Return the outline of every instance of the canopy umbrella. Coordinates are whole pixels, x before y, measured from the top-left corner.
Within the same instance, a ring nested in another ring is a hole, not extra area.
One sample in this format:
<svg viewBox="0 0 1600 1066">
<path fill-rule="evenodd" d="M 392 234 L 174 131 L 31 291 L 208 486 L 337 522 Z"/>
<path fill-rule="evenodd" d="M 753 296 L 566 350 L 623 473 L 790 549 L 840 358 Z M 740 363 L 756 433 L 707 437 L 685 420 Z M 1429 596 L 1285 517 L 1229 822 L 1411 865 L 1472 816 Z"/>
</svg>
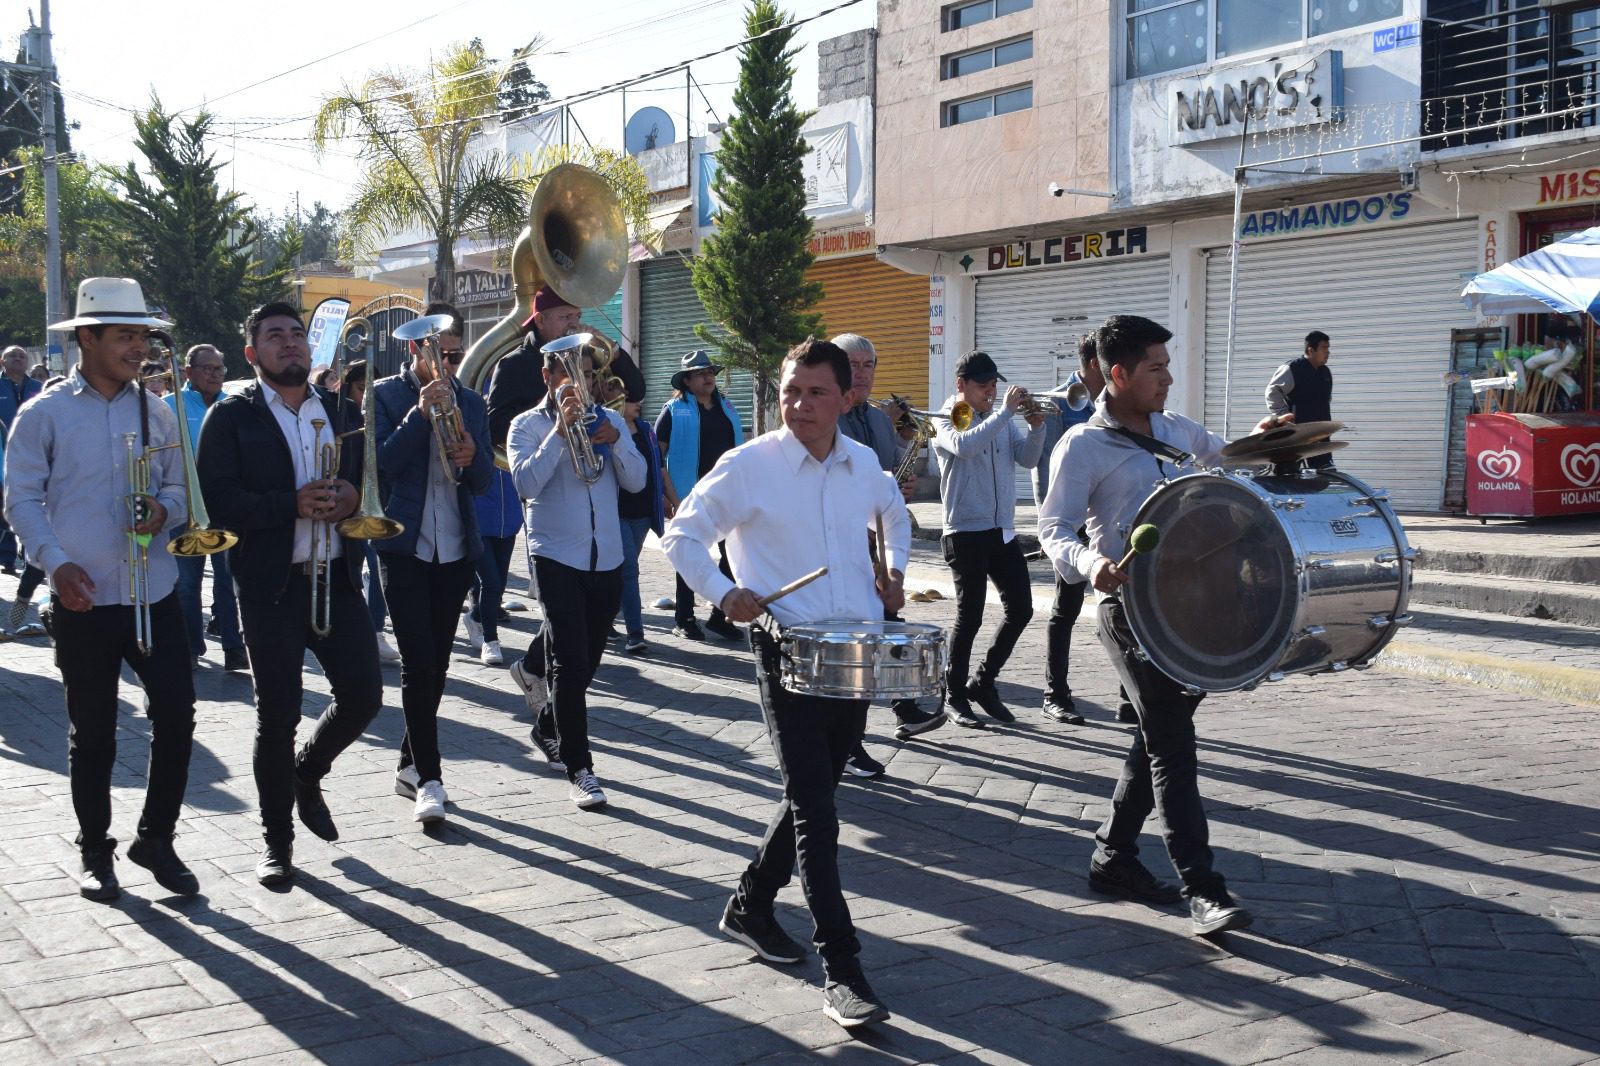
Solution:
<svg viewBox="0 0 1600 1066">
<path fill-rule="evenodd" d="M 1489 315 L 1556 312 L 1600 314 L 1600 227 L 1595 227 L 1563 239 L 1475 277 L 1463 290 L 1462 300 L 1470 307 Z"/>
</svg>

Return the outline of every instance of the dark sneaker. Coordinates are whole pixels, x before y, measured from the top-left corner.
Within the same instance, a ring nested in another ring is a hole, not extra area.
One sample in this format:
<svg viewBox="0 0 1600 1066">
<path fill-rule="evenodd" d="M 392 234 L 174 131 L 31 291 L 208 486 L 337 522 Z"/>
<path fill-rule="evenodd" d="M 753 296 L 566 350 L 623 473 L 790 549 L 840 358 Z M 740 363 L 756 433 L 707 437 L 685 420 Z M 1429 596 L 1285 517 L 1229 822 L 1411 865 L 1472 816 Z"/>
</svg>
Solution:
<svg viewBox="0 0 1600 1066">
<path fill-rule="evenodd" d="M 120 887 L 114 868 L 116 840 L 108 838 L 102 844 L 80 847 L 80 871 L 78 882 L 80 895 L 87 899 L 104 902 L 114 900 L 120 896 Z"/>
<path fill-rule="evenodd" d="M 1015 721 L 1015 716 L 1003 703 L 994 684 L 992 682 L 985 684 L 969 684 L 966 694 L 971 701 L 976 703 L 991 717 L 999 721 L 1009 723 Z"/>
<path fill-rule="evenodd" d="M 559 742 L 554 738 L 548 737 L 542 734 L 537 725 L 531 730 L 530 738 L 538 751 L 546 758 L 549 769 L 554 772 L 565 774 L 567 769 L 565 763 L 561 760 Z"/>
<path fill-rule="evenodd" d="M 1126 724 L 1136 724 L 1138 719 L 1135 708 L 1130 701 L 1124 700 L 1119 703 L 1116 715 L 1118 722 Z"/>
<path fill-rule="evenodd" d="M 1042 714 L 1047 718 L 1059 723 L 1075 725 L 1084 724 L 1085 720 L 1084 716 L 1076 711 L 1074 702 L 1070 696 L 1060 697 L 1047 696 L 1044 700 L 1042 707 Z"/>
<path fill-rule="evenodd" d="M 683 639 L 695 641 L 705 641 L 705 635 L 697 621 L 690 619 L 689 620 L 677 623 L 674 628 L 673 634 Z"/>
<path fill-rule="evenodd" d="M 829 980 L 824 989 L 824 1014 L 843 1027 L 848 1028 L 885 1021 L 890 1018 L 890 1012 L 875 995 L 862 973 L 857 973 L 841 980 Z"/>
<path fill-rule="evenodd" d="M 625 654 L 640 654 L 646 651 L 648 646 L 642 634 L 631 634 L 627 636 L 623 650 Z"/>
<path fill-rule="evenodd" d="M 227 672 L 248 672 L 250 668 L 250 662 L 247 650 L 243 647 L 224 649 L 224 667 Z"/>
<path fill-rule="evenodd" d="M 965 728 L 981 730 L 985 728 L 983 722 L 976 717 L 966 692 L 962 689 L 950 688 L 947 694 L 948 717 L 957 725 Z"/>
<path fill-rule="evenodd" d="M 190 896 L 197 894 L 199 890 L 198 878 L 187 868 L 175 852 L 171 838 L 146 838 L 139 836 L 128 846 L 127 857 L 130 861 L 149 870 L 159 885 L 176 894 Z"/>
<path fill-rule="evenodd" d="M 781 964 L 795 964 L 804 960 L 805 950 L 783 931 L 773 916 L 746 914 L 737 910 L 735 899 L 729 899 L 718 927 L 722 933 L 748 947 L 764 960 Z"/>
<path fill-rule="evenodd" d="M 1091 863 L 1088 879 L 1089 886 L 1097 892 L 1155 903 L 1174 904 L 1181 901 L 1182 895 L 1176 886 L 1159 880 L 1135 859 L 1125 859 L 1104 865 Z"/>
<path fill-rule="evenodd" d="M 874 759 L 862 749 L 858 749 L 847 758 L 844 769 L 844 773 L 857 777 L 868 779 L 880 777 L 886 772 L 883 764 Z"/>
<path fill-rule="evenodd" d="M 744 633 L 738 626 L 724 617 L 719 616 L 708 620 L 705 629 L 728 641 L 741 643 L 744 639 Z"/>
<path fill-rule="evenodd" d="M 1197 895 L 1190 897 L 1191 922 L 1194 935 L 1207 936 L 1229 930 L 1241 929 L 1251 925 L 1252 916 L 1224 894 L 1218 900 Z"/>
<path fill-rule="evenodd" d="M 329 843 L 338 840 L 338 831 L 331 817 L 331 813 L 323 797 L 319 783 L 302 781 L 297 769 L 294 778 L 294 790 L 299 820 L 315 835 Z"/>
<path fill-rule="evenodd" d="M 256 867 L 256 874 L 259 883 L 265 886 L 273 886 L 287 883 L 292 879 L 294 871 L 292 860 L 292 842 L 275 843 L 268 841 Z"/>
<path fill-rule="evenodd" d="M 944 711 L 926 713 L 918 710 L 919 717 L 909 717 L 902 719 L 895 733 L 896 739 L 903 740 L 936 730 L 946 724 L 948 717 Z"/>
</svg>

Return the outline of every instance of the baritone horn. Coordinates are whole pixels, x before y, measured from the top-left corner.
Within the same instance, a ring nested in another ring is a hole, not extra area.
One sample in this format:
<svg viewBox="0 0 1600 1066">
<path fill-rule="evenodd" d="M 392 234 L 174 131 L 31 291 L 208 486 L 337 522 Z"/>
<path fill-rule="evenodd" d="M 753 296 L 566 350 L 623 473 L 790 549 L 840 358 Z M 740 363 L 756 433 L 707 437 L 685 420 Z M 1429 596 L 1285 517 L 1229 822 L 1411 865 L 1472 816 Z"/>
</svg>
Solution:
<svg viewBox="0 0 1600 1066">
<path fill-rule="evenodd" d="M 187 402 L 179 383 L 180 360 L 172 337 L 163 330 L 151 330 L 150 337 L 166 350 L 168 370 L 157 376 L 166 377 L 171 381 L 177 416 L 179 441 L 183 462 L 188 512 L 187 529 L 169 540 L 167 549 L 172 555 L 184 557 L 204 556 L 227 550 L 238 542 L 237 535 L 229 531 L 212 529 L 200 486 L 194 457 L 195 453 L 187 416 Z"/>
<path fill-rule="evenodd" d="M 544 345 L 540 350 L 543 355 L 556 355 L 568 380 L 555 391 L 556 414 L 567 442 L 575 474 L 584 484 L 593 485 L 604 473 L 604 457 L 598 453 L 591 438 L 592 429 L 604 418 L 603 409 L 594 404 L 588 388 L 582 360 L 591 351 L 592 335 L 584 333 L 566 336 Z M 561 409 L 562 400 L 568 395 L 575 396 L 584 411 L 575 421 L 568 421 Z"/>
</svg>

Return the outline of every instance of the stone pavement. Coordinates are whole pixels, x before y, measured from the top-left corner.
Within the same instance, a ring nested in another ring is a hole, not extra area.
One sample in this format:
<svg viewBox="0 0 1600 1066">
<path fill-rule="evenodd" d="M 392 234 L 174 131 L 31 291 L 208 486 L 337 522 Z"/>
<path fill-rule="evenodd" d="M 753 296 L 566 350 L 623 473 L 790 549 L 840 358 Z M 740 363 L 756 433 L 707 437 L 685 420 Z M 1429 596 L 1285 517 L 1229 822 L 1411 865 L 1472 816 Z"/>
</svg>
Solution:
<svg viewBox="0 0 1600 1066">
<path fill-rule="evenodd" d="M 678 642 L 664 612 L 647 612 L 651 650 L 641 658 L 608 657 L 592 697 L 591 725 L 609 809 L 579 813 L 529 749 L 525 711 L 505 671 L 457 656 L 441 727 L 451 819 L 424 832 L 391 787 L 400 727 L 397 693 L 326 783 L 343 838 L 333 846 L 301 833 L 292 891 L 257 886 L 249 681 L 209 665 L 196 677 L 202 702 L 179 850 L 200 874 L 202 897 L 176 901 L 124 860 L 122 900 L 102 906 L 76 896 L 62 703 L 49 652 L 38 642 L 0 646 L 0 961 L 0 1049 L 6 1063 L 753 1062 L 1062 1062 L 1567 1064 L 1600 1060 L 1600 789 L 1592 708 L 1373 669 L 1210 698 L 1201 707 L 1202 771 L 1220 869 L 1257 918 L 1254 928 L 1210 942 L 1192 937 L 1179 910 L 1108 901 L 1087 889 L 1086 866 L 1128 736 L 1112 719 L 1116 686 L 1086 618 L 1077 629 L 1071 676 L 1089 725 L 1065 728 L 1038 717 L 1045 629 L 1040 610 L 1001 681 L 1020 722 L 976 734 L 948 727 L 904 746 L 891 741 L 893 717 L 873 711 L 868 745 L 890 768 L 884 779 L 840 785 L 842 870 L 873 982 L 896 1015 L 890 1023 L 851 1037 L 820 1015 L 819 966 L 767 967 L 716 933 L 715 922 L 779 791 L 745 656 L 729 645 Z M 113 830 L 127 844 L 137 816 L 148 735 L 137 689 L 126 684 Z M 780 920 L 803 940 L 809 928 L 798 884 L 780 896 Z M 652 548 L 645 553 L 647 599 L 672 589 L 665 563 Z M 909 619 L 951 624 L 952 603 L 911 604 Z M 307 713 L 325 706 L 326 684 L 308 670 Z M 939 560 L 923 545 L 912 573 L 937 575 Z M 1149 836 L 1147 859 L 1170 877 L 1158 837 Z M 532 630 L 526 620 L 503 633 L 510 648 Z M 1453 639 L 1482 640 L 1465 618 Z"/>
</svg>

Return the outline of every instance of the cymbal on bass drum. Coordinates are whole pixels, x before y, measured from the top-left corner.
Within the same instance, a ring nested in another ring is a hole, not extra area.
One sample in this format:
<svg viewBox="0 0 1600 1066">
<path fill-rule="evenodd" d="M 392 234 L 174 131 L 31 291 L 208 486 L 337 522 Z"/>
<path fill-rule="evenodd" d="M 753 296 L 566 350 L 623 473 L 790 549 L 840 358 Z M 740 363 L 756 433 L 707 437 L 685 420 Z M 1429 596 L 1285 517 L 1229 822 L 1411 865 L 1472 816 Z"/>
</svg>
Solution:
<svg viewBox="0 0 1600 1066">
<path fill-rule="evenodd" d="M 1326 440 L 1345 426 L 1342 422 L 1329 420 L 1279 426 L 1235 440 L 1224 447 L 1220 454 L 1224 458 L 1256 454 Z"/>
</svg>

